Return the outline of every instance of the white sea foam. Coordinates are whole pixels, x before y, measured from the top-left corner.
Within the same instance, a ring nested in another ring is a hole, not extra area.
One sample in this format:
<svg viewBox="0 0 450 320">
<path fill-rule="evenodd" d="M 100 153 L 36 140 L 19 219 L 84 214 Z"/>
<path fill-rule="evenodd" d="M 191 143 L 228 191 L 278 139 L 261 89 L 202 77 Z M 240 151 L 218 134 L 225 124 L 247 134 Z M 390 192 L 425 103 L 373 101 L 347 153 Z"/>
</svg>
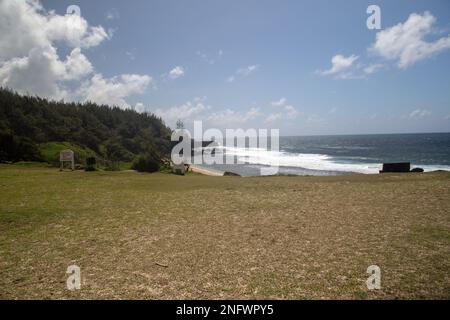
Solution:
<svg viewBox="0 0 450 320">
<path fill-rule="evenodd" d="M 377 173 L 381 169 L 381 165 L 377 163 L 338 163 L 333 161 L 333 157 L 322 154 L 313 154 L 291 153 L 280 151 L 273 151 L 262 149 L 248 148 L 250 149 L 240 148 L 224 148 L 227 155 L 236 156 L 239 161 L 251 164 L 256 164 L 272 166 L 289 167 L 295 167 L 313 170 L 330 171 L 355 172 L 362 173 Z"/>
<path fill-rule="evenodd" d="M 346 163 L 336 161 L 336 158 L 323 154 L 294 153 L 279 151 L 272 151 L 263 149 L 251 148 L 229 148 L 223 147 L 224 151 L 228 155 L 236 156 L 238 160 L 242 163 L 273 166 L 300 168 L 312 170 L 347 172 L 352 172 L 368 174 L 378 173 L 382 167 L 381 163 L 350 162 Z M 428 165 L 412 164 L 412 167 L 422 167 L 425 171 L 444 170 L 450 170 L 450 166 Z"/>
</svg>

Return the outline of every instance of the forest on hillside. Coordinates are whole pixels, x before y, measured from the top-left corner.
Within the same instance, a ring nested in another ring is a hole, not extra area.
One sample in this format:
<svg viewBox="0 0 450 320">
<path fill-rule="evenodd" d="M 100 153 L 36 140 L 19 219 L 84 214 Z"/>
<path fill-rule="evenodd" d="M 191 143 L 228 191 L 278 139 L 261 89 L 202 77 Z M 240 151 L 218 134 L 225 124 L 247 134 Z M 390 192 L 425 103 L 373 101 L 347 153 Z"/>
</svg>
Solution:
<svg viewBox="0 0 450 320">
<path fill-rule="evenodd" d="M 150 153 L 165 156 L 170 153 L 170 138 L 171 130 L 164 123 L 161 118 L 149 113 L 139 113 L 130 109 L 123 109 L 113 106 L 100 105 L 89 102 L 81 103 L 50 100 L 34 96 L 22 95 L 5 88 L 0 88 L 0 162 L 35 161 L 46 161 L 45 152 L 51 145 L 71 145 L 108 161 L 117 161 L 132 162 L 137 156 Z"/>
</svg>

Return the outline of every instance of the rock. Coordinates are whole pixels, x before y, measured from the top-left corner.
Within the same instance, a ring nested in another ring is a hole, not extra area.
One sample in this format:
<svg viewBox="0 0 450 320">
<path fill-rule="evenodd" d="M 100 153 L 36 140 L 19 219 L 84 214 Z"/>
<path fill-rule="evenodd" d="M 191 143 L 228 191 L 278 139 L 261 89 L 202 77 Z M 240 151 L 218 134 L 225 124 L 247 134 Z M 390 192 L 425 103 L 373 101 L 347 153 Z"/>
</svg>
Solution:
<svg viewBox="0 0 450 320">
<path fill-rule="evenodd" d="M 411 171 L 411 172 L 420 173 L 424 172 L 424 169 L 422 168 L 416 167 L 418 168 L 413 168 Z"/>
<path fill-rule="evenodd" d="M 240 175 L 236 173 L 227 171 L 222 175 L 225 176 L 239 176 L 240 178 Z"/>
</svg>

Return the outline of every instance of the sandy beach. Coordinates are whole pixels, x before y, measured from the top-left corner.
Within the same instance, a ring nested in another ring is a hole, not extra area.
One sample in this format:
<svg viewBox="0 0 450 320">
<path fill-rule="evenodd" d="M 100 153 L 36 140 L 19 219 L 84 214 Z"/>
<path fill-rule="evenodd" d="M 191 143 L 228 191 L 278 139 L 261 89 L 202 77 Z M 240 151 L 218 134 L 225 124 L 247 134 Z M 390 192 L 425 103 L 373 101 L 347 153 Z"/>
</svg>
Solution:
<svg viewBox="0 0 450 320">
<path fill-rule="evenodd" d="M 202 167 L 194 165 L 190 165 L 189 168 L 190 171 L 196 173 L 197 173 L 208 176 L 223 176 L 224 174 L 224 172 L 217 170 L 216 170 L 209 168 Z"/>
</svg>

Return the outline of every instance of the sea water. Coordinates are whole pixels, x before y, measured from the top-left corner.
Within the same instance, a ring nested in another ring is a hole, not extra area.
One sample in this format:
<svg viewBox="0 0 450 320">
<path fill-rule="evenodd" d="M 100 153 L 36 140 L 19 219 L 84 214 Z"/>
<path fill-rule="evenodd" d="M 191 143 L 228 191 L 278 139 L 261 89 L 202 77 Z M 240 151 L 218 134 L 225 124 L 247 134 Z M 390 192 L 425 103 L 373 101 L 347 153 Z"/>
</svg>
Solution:
<svg viewBox="0 0 450 320">
<path fill-rule="evenodd" d="M 351 173 L 363 173 L 367 174 L 378 173 L 384 162 L 410 162 L 412 167 L 422 167 L 425 171 L 446 170 L 450 171 L 450 133 L 428 133 L 426 134 L 394 134 L 360 135 L 320 136 L 306 136 L 280 137 L 280 151 L 273 151 L 261 149 L 231 148 L 224 148 L 220 150 L 224 155 L 233 156 L 240 164 L 216 164 L 208 166 L 218 170 L 234 172 L 244 176 L 250 176 L 259 175 L 262 167 L 278 165 L 280 174 L 309 175 L 335 175 Z"/>
</svg>

